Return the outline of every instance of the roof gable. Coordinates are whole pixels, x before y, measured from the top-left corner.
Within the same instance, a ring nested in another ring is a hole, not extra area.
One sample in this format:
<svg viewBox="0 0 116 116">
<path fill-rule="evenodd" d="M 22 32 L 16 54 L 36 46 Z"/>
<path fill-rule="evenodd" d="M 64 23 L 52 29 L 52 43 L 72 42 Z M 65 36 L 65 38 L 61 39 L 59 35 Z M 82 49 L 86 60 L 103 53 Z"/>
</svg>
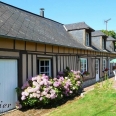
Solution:
<svg viewBox="0 0 116 116">
<path fill-rule="evenodd" d="M 93 32 L 92 33 L 93 38 L 94 37 L 101 36 L 106 36 L 107 37 L 102 31 L 98 30 Z"/>
<path fill-rule="evenodd" d="M 112 38 L 114 37 L 108 36 L 107 41 L 116 41 L 116 39 Z"/>
<path fill-rule="evenodd" d="M 87 29 L 93 31 L 95 30 L 93 29 L 84 22 L 80 22 L 78 23 L 68 24 L 64 25 L 67 31 L 78 30 L 83 29 Z"/>
</svg>

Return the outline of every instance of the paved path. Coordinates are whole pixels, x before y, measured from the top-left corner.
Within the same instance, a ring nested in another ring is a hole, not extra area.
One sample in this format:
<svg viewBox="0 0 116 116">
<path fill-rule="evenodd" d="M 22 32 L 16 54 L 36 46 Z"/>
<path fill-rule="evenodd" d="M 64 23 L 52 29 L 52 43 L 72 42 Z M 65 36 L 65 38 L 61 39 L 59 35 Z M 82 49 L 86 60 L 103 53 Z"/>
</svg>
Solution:
<svg viewBox="0 0 116 116">
<path fill-rule="evenodd" d="M 24 111 L 16 110 L 5 114 L 2 116 L 44 116 L 48 114 L 50 112 L 56 108 L 51 108 L 53 109 L 32 109 L 22 112 Z M 94 85 L 92 85 L 83 89 L 85 90 L 83 91 L 87 92 L 93 89 L 94 89 Z M 110 78 L 109 80 L 113 82 L 113 86 L 112 84 L 113 88 L 116 88 L 116 80 L 115 82 L 114 78 Z M 79 99 L 77 96 L 75 99 Z M 69 102 L 71 102 L 70 100 Z"/>
</svg>

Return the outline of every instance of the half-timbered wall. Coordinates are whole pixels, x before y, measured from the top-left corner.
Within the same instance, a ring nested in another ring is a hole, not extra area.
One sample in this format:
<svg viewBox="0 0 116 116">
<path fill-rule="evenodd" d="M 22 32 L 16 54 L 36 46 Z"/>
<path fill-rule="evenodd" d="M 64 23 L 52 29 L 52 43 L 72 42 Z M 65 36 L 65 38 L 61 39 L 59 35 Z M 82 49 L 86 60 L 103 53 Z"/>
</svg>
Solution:
<svg viewBox="0 0 116 116">
<path fill-rule="evenodd" d="M 25 41 L 2 38 L 0 38 L 0 58 L 4 58 L 17 59 L 18 61 L 18 85 L 20 86 L 29 78 L 38 74 L 38 66 L 37 64 L 39 59 L 42 58 L 50 58 L 52 63 L 51 64 L 51 76 L 55 78 L 59 71 L 63 71 L 66 67 L 67 65 L 70 69 L 75 70 L 80 70 L 80 55 L 100 55 L 102 54 L 100 53 L 98 53 L 94 51 L 81 50 L 74 48 L 70 48 L 59 46 L 42 44 L 42 43 L 27 42 Z M 88 57 L 88 70 L 90 73 L 90 78 L 95 78 L 95 59 L 91 57 Z M 100 71 L 102 71 L 101 66 L 102 68 L 102 58 L 100 58 Z M 112 56 L 114 56 L 114 54 L 110 54 L 109 57 Z M 100 76 L 102 76 L 102 72 L 100 72 Z M 103 55 L 107 55 L 105 52 Z"/>
</svg>

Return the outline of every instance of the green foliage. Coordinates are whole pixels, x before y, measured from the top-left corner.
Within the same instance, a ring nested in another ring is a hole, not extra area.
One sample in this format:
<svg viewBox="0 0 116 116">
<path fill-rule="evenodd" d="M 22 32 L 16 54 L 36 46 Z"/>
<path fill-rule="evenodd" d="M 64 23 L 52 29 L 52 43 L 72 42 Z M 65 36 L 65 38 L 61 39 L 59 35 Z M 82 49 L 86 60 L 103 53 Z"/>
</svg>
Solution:
<svg viewBox="0 0 116 116">
<path fill-rule="evenodd" d="M 15 89 L 17 93 L 19 97 L 22 91 L 18 86 L 16 89 L 15 87 Z"/>
<path fill-rule="evenodd" d="M 114 38 L 115 40 L 116 38 L 116 31 L 115 33 L 112 29 L 111 31 L 104 30 L 101 31 L 108 36 L 110 36 Z"/>
<path fill-rule="evenodd" d="M 64 77 L 67 77 L 71 71 L 69 67 L 66 67 L 66 69 L 64 69 L 63 74 L 64 72 Z"/>
<path fill-rule="evenodd" d="M 94 86 L 94 90 L 96 93 L 96 94 L 103 91 L 107 91 L 112 89 L 113 82 L 112 81 L 108 79 L 108 74 L 106 74 L 109 72 L 107 72 L 105 73 L 104 74 L 104 75 L 100 80 L 101 83 L 96 83 Z"/>
</svg>

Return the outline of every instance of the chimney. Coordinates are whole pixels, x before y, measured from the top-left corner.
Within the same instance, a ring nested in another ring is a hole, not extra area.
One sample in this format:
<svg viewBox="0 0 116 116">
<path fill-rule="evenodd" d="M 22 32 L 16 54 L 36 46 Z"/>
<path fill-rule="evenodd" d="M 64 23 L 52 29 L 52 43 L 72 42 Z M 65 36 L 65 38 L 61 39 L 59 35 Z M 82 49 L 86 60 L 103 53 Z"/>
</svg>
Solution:
<svg viewBox="0 0 116 116">
<path fill-rule="evenodd" d="M 44 17 L 44 8 L 40 8 L 40 16 Z"/>
</svg>

